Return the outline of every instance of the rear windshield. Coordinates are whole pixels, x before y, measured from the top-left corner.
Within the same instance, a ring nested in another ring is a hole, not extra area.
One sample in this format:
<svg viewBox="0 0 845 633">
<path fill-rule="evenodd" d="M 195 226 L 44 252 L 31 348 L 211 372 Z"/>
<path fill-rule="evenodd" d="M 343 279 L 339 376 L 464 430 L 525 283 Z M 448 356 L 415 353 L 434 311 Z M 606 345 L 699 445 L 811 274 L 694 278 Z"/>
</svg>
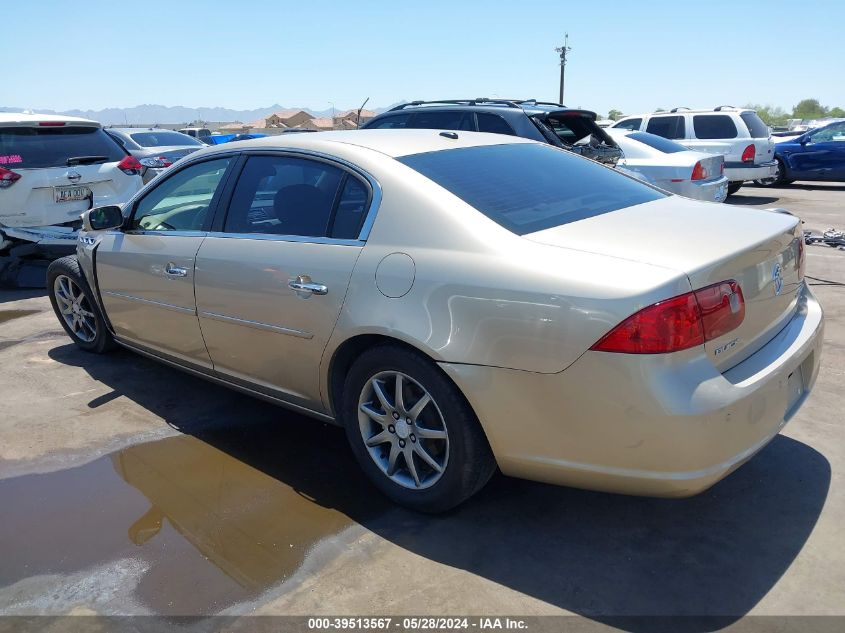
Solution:
<svg viewBox="0 0 845 633">
<path fill-rule="evenodd" d="M 688 150 L 687 148 L 680 144 L 665 138 L 653 134 L 641 132 L 635 132 L 628 135 L 628 138 L 638 141 L 664 153 L 674 153 Z"/>
<path fill-rule="evenodd" d="M 520 143 L 455 149 L 411 155 L 397 159 L 457 196 L 497 223 L 514 233 L 522 235 L 546 229 L 662 198 L 665 194 L 592 161 L 544 144 Z"/>
<path fill-rule="evenodd" d="M 740 115 L 747 127 L 752 138 L 767 138 L 769 135 L 769 128 L 755 112 L 742 112 Z"/>
<path fill-rule="evenodd" d="M 545 118 L 545 122 L 555 133 L 558 138 L 566 144 L 573 145 L 586 139 L 592 134 L 596 133 L 598 127 L 596 123 L 590 118 L 578 115 L 557 115 L 552 114 Z"/>
<path fill-rule="evenodd" d="M 203 144 L 192 137 L 188 135 L 177 132 L 169 131 L 157 131 L 153 132 L 140 132 L 130 134 L 131 138 L 139 145 L 143 147 L 177 146 L 182 145 L 202 146 Z"/>
<path fill-rule="evenodd" d="M 125 151 L 100 128 L 64 126 L 60 127 L 0 127 L 0 166 L 11 168 L 34 168 L 65 167 L 69 158 L 94 156 L 105 157 L 104 162 L 118 162 L 126 156 Z"/>
</svg>

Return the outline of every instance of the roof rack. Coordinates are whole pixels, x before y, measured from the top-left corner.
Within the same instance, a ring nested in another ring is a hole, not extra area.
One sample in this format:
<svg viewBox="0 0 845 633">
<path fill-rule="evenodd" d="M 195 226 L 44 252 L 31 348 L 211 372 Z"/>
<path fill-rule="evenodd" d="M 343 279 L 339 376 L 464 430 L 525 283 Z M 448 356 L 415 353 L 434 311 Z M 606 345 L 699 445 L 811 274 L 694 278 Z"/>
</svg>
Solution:
<svg viewBox="0 0 845 633">
<path fill-rule="evenodd" d="M 690 108 L 683 106 L 679 107 L 675 107 L 668 112 L 672 113 L 676 113 L 680 110 L 690 110 Z"/>
<path fill-rule="evenodd" d="M 715 108 L 714 107 L 714 111 L 718 111 L 717 112 L 721 111 L 725 108 L 735 108 L 735 106 L 729 105 L 721 105 Z"/>
<path fill-rule="evenodd" d="M 431 105 L 443 104 L 446 105 L 500 105 L 513 108 L 521 108 L 520 103 L 525 103 L 527 102 L 503 99 L 475 98 L 477 99 L 447 99 L 428 101 L 417 100 L 396 106 L 389 111 L 401 110 L 410 106 Z"/>
</svg>

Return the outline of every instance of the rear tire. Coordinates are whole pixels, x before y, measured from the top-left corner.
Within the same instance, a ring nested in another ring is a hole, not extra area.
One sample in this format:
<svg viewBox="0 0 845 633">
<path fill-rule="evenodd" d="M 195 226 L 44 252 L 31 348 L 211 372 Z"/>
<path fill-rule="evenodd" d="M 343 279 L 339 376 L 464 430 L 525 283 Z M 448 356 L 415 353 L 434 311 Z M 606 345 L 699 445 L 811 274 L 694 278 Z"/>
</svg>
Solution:
<svg viewBox="0 0 845 633">
<path fill-rule="evenodd" d="M 414 510 L 431 513 L 442 512 L 457 506 L 481 489 L 495 472 L 496 462 L 482 429 L 474 413 L 456 386 L 428 359 L 419 353 L 394 345 L 385 344 L 375 347 L 363 353 L 352 365 L 345 380 L 339 413 L 354 455 L 367 476 L 380 491 L 396 503 Z"/>
<path fill-rule="evenodd" d="M 733 195 L 738 192 L 743 185 L 743 182 L 732 182 L 728 184 L 727 192 L 729 196 Z"/>
<path fill-rule="evenodd" d="M 94 298 L 93 293 L 80 269 L 76 256 L 67 256 L 51 262 L 47 270 L 47 287 L 53 309 L 61 325 L 77 346 L 84 351 L 95 353 L 103 353 L 115 347 L 114 339 L 107 328 L 104 319 Z"/>
</svg>

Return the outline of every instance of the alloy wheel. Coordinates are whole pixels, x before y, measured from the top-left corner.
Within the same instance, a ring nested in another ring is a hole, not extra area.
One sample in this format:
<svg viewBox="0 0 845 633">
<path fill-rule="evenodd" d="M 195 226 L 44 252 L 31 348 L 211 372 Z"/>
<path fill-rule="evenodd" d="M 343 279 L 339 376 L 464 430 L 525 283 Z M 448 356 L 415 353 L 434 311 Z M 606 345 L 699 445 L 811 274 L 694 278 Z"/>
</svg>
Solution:
<svg viewBox="0 0 845 633">
<path fill-rule="evenodd" d="M 80 286 L 68 276 L 59 274 L 54 281 L 53 290 L 61 317 L 73 334 L 85 343 L 93 342 L 97 335 L 97 324 L 95 316 L 87 297 Z"/>
<path fill-rule="evenodd" d="M 418 490 L 431 487 L 441 478 L 446 469 L 449 456 L 449 439 L 446 424 L 438 406 L 427 390 L 418 382 L 406 374 L 396 371 L 383 371 L 370 378 L 365 384 L 360 395 L 358 405 L 358 418 L 361 437 L 370 456 L 379 469 L 392 481 L 406 488 Z"/>
</svg>

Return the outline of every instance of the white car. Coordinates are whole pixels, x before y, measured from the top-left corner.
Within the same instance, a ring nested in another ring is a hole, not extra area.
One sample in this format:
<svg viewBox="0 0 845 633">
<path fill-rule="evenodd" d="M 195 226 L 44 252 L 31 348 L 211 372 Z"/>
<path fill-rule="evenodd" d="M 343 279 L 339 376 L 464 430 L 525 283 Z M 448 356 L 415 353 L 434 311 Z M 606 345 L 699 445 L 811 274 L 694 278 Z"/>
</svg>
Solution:
<svg viewBox="0 0 845 633">
<path fill-rule="evenodd" d="M 627 172 L 633 172 L 641 179 L 673 193 L 690 198 L 713 202 L 723 202 L 727 196 L 728 179 L 724 174 L 724 156 L 689 150 L 682 145 L 659 136 L 644 132 L 633 132 L 626 130 L 611 129 L 606 131 L 622 150 L 623 156 L 617 164 L 617 169 L 623 169 Z"/>
<path fill-rule="evenodd" d="M 769 129 L 754 110 L 724 106 L 713 109 L 696 110 L 681 108 L 627 117 L 615 123 L 611 129 L 624 129 L 632 131 L 644 131 L 675 141 L 691 150 L 723 155 L 725 162 L 725 174 L 729 180 L 728 195 L 736 193 L 745 181 L 775 177 L 777 166 L 774 156 L 774 143 Z"/>
<path fill-rule="evenodd" d="M 141 165 L 105 133 L 98 122 L 74 117 L 21 113 L 0 113 L 0 256 L 10 254 L 18 244 L 35 243 L 48 255 L 73 253 L 81 214 L 92 207 L 126 202 L 142 186 Z"/>
</svg>

